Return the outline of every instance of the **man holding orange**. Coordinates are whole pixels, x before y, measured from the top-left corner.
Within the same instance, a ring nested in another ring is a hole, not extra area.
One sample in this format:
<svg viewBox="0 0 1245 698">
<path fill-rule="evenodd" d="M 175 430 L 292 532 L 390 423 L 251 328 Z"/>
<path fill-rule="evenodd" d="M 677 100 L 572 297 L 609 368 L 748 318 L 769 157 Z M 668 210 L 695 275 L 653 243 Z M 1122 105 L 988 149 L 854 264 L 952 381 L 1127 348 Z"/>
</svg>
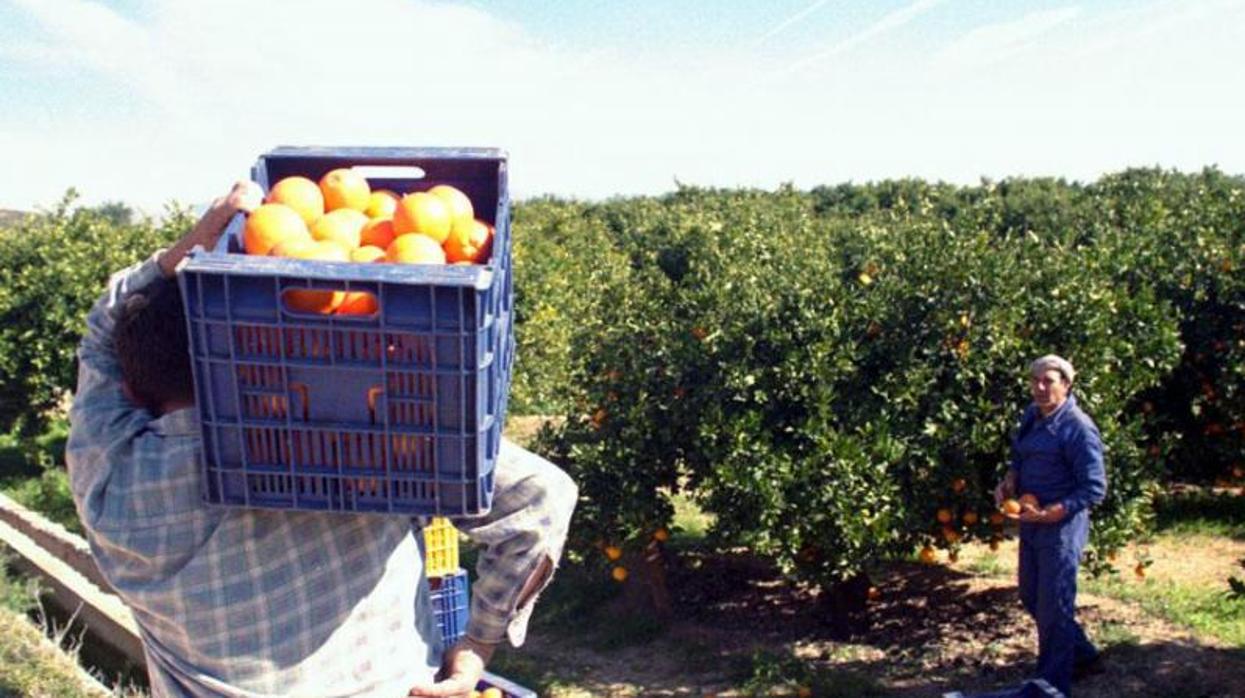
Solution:
<svg viewBox="0 0 1245 698">
<path fill-rule="evenodd" d="M 1074 676 L 1101 670 L 1101 659 L 1075 618 L 1076 579 L 1080 558 L 1089 536 L 1089 509 L 1103 501 L 1107 487 L 1101 438 L 1093 421 L 1080 409 L 1071 389 L 1076 374 L 1070 362 L 1056 355 L 1046 355 L 1030 365 L 1030 390 L 1034 402 L 1023 413 L 1014 443 L 1012 460 L 1006 475 L 994 491 L 997 503 L 1021 494 L 1036 498 L 1023 503 L 1020 515 L 1019 586 L 1022 603 L 1038 624 L 1039 644 L 1038 675 L 1067 696 Z"/>
</svg>

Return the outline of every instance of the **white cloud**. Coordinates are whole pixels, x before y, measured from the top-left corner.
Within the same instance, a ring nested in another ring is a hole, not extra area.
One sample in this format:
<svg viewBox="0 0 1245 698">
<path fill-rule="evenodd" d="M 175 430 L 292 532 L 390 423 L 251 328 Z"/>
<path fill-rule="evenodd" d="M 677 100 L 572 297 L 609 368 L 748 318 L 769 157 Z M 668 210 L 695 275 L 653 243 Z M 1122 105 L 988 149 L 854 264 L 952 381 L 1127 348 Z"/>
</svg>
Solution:
<svg viewBox="0 0 1245 698">
<path fill-rule="evenodd" d="M 880 36 L 905 26 L 927 12 L 944 3 L 946 0 L 916 0 L 910 4 L 888 13 L 878 20 L 861 31 L 851 35 L 823 50 L 792 63 L 788 66 L 787 71 L 798 71 L 824 61 L 829 58 L 855 49 Z"/>
<path fill-rule="evenodd" d="M 1221 0 L 1166 2 L 1138 11 L 1106 13 L 1068 8 L 972 28 L 935 53 L 906 50 L 904 39 L 934 2 L 914 2 L 835 45 L 835 70 L 803 70 L 775 79 L 772 72 L 797 58 L 788 47 L 767 46 L 763 54 L 738 47 L 709 47 L 696 58 L 618 48 L 579 50 L 544 44 L 523 28 L 472 6 L 392 0 L 339 3 L 154 3 L 135 21 L 85 0 L 57 0 L 24 6 L 41 30 L 0 49 L 0 71 L 44 82 L 60 103 L 0 111 L 0 150 L 7 158 L 0 175 L 0 208 L 52 204 L 69 185 L 82 189 L 88 201 L 122 199 L 156 212 L 168 200 L 203 201 L 246 173 L 256 155 L 278 144 L 493 145 L 511 151 L 511 185 L 520 196 L 548 193 L 593 197 L 669 190 L 677 179 L 702 185 L 771 187 L 788 180 L 800 186 L 908 175 L 965 182 L 1014 174 L 1055 174 L 1082 179 L 1135 163 L 1193 168 L 1216 162 L 1233 171 L 1245 171 L 1245 141 L 1237 136 L 1245 111 L 1240 66 L 1245 64 L 1245 2 Z M 890 31 L 887 52 L 871 51 L 877 38 Z"/>
<path fill-rule="evenodd" d="M 770 39 L 829 3 L 833 0 L 816 0 L 814 3 L 787 17 L 766 31 L 753 42 L 754 47 L 760 46 Z"/>
<path fill-rule="evenodd" d="M 1036 11 L 1013 20 L 985 25 L 974 28 L 950 44 L 942 48 L 931 58 L 933 69 L 950 71 L 974 69 L 986 64 L 1002 61 L 1025 49 L 1042 48 L 1038 38 L 1082 15 L 1082 9 L 1076 6 Z"/>
</svg>

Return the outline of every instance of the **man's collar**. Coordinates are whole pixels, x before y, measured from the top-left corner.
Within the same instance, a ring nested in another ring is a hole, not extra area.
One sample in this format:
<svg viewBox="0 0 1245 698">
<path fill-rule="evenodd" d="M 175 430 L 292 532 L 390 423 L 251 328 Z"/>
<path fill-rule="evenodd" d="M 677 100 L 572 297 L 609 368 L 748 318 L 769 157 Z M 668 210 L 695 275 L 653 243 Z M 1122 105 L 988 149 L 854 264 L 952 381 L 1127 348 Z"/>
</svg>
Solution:
<svg viewBox="0 0 1245 698">
<path fill-rule="evenodd" d="M 161 433 L 167 436 L 182 436 L 198 434 L 200 427 L 196 407 L 187 407 L 166 413 L 153 421 L 153 427 Z"/>
<path fill-rule="evenodd" d="M 1045 423 L 1051 430 L 1055 429 L 1069 411 L 1069 408 L 1076 405 L 1076 399 L 1074 395 L 1070 393 L 1065 401 L 1049 415 L 1044 417 L 1039 414 L 1039 421 Z"/>
</svg>

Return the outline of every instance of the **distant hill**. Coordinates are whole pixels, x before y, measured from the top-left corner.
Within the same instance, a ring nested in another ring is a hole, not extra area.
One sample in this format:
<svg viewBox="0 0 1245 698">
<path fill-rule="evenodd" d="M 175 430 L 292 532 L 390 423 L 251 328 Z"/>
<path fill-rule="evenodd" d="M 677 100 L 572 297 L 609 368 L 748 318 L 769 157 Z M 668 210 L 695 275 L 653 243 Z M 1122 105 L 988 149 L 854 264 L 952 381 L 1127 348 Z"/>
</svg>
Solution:
<svg viewBox="0 0 1245 698">
<path fill-rule="evenodd" d="M 0 209 L 0 227 L 7 227 L 15 224 L 30 213 L 28 212 L 3 209 Z"/>
</svg>

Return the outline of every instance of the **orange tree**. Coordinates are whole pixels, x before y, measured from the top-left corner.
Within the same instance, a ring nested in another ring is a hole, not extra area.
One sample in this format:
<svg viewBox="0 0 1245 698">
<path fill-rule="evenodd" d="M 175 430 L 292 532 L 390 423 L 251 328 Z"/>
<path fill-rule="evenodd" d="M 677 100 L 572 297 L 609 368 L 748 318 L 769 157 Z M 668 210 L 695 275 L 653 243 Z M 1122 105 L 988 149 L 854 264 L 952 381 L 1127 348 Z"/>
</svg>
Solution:
<svg viewBox="0 0 1245 698">
<path fill-rule="evenodd" d="M 1140 528 L 1162 464 L 1147 453 L 1153 437 L 1141 397 L 1162 388 L 1180 362 L 1182 327 L 1194 321 L 1161 283 L 1180 248 L 1199 244 L 1184 232 L 1115 213 L 1120 205 L 1145 207 L 1151 191 L 1114 196 L 1115 178 L 1086 187 L 1019 180 L 962 189 L 904 181 L 879 195 L 868 187 L 804 194 L 785 187 L 777 192 L 681 190 L 662 199 L 635 199 L 579 208 L 573 226 L 605 233 L 605 245 L 590 263 L 612 269 L 590 290 L 593 312 L 570 327 L 568 420 L 543 446 L 577 475 L 584 495 L 577 527 L 583 545 L 628 543 L 638 549 L 671 517 L 670 493 L 687 490 L 716 516 L 715 533 L 722 542 L 745 545 L 792 573 L 832 587 L 859 575 L 875 560 L 907 554 L 919 543 L 954 549 L 965 539 L 992 539 L 990 489 L 1006 463 L 1010 433 L 1026 400 L 1024 368 L 1033 357 L 1052 351 L 1069 356 L 1080 368 L 1077 392 L 1108 443 L 1111 486 L 1108 501 L 1096 512 L 1095 551 L 1115 548 Z M 1185 223 L 1221 216 L 1240 186 L 1232 179 L 1204 197 Z M 1154 177 L 1194 178 L 1141 171 L 1119 175 L 1121 181 Z M 1211 283 L 1231 286 L 1221 265 Z"/>
<path fill-rule="evenodd" d="M 70 190 L 53 210 L 28 216 L 0 231 L 0 431 L 18 430 L 31 435 L 45 429 L 49 412 L 76 384 L 76 346 L 85 328 L 85 315 L 104 289 L 110 273 L 138 261 L 175 238 L 190 223 L 185 211 L 171 210 L 163 223 L 131 222 L 112 207 L 93 208 L 73 207 L 77 194 Z"/>
</svg>

